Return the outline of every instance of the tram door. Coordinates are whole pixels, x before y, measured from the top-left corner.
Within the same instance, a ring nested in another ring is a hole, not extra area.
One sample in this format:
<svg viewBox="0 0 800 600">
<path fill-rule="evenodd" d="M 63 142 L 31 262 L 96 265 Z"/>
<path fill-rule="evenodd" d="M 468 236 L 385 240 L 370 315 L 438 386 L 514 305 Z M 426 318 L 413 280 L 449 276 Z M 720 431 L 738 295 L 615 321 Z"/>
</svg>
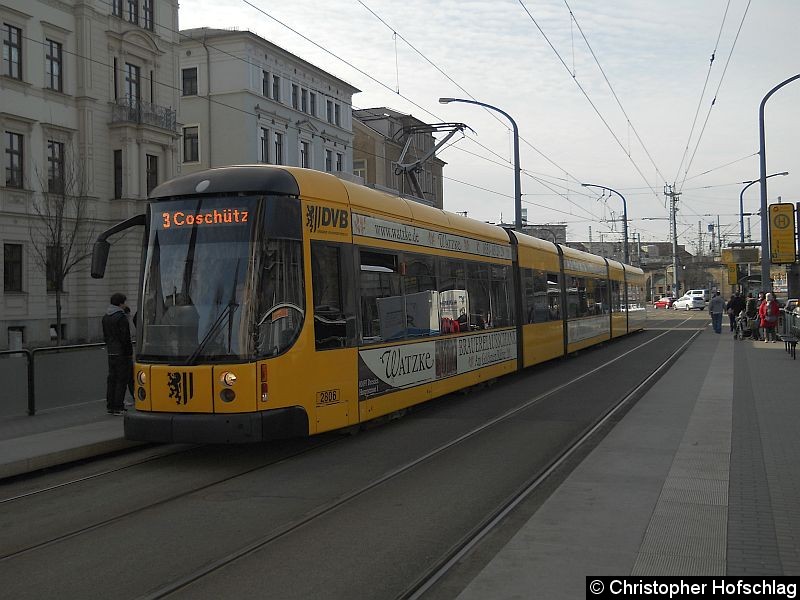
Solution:
<svg viewBox="0 0 800 600">
<path fill-rule="evenodd" d="M 313 305 L 313 321 L 315 350 L 309 369 L 309 376 L 315 383 L 315 399 L 316 431 L 320 432 L 355 424 L 359 421 L 357 383 L 357 362 L 358 350 L 356 346 L 355 286 L 353 255 L 353 245 L 311 241 L 311 278 Z"/>
</svg>

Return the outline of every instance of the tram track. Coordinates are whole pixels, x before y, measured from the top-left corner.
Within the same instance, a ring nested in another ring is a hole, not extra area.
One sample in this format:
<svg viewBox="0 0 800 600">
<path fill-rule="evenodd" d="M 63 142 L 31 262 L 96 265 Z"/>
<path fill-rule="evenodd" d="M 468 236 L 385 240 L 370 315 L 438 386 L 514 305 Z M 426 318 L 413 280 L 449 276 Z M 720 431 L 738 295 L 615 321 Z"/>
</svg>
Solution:
<svg viewBox="0 0 800 600">
<path fill-rule="evenodd" d="M 379 496 L 388 488 L 405 486 L 404 482 L 416 472 L 430 467 L 431 463 L 441 462 L 447 454 L 461 451 L 503 424 L 513 422 L 526 411 L 559 394 L 565 394 L 571 386 L 587 385 L 608 367 L 619 364 L 639 352 L 658 346 L 669 332 L 664 331 L 638 344 L 636 338 L 625 338 L 622 345 L 609 344 L 608 348 L 616 348 L 614 358 L 595 365 L 601 354 L 591 352 L 583 354 L 590 367 L 579 375 L 557 385 L 550 385 L 540 393 L 529 397 L 524 401 L 485 420 L 481 423 L 427 449 L 423 447 L 413 459 L 385 468 L 360 484 L 348 488 L 343 484 L 339 492 L 313 502 L 310 509 L 293 511 L 294 515 L 284 519 L 278 515 L 263 534 L 254 536 L 245 543 L 226 549 L 222 543 L 218 553 L 209 550 L 206 560 L 198 559 L 181 574 L 169 569 L 170 575 L 153 573 L 138 583 L 135 594 L 120 594 L 124 597 L 158 598 L 174 596 L 195 597 L 198 588 L 230 568 L 267 549 L 284 545 L 304 536 L 308 530 L 336 520 L 338 513 L 364 503 L 378 505 L 372 498 Z M 141 521 L 152 521 L 154 513 L 175 510 L 177 506 L 191 504 L 192 497 L 203 496 L 217 498 L 230 497 L 230 491 L 224 491 L 239 479 L 250 479 L 262 469 L 266 472 L 280 463 L 305 455 L 315 462 L 324 461 L 329 452 L 313 452 L 319 445 L 296 454 L 231 475 L 139 507 L 129 511 L 0 557 L 0 569 L 5 562 L 11 568 L 17 559 L 29 557 L 35 561 L 43 561 L 54 552 L 67 552 L 76 544 L 89 545 L 93 542 L 80 542 L 81 538 L 113 537 L 112 531 L 128 528 Z M 301 473 L 291 487 L 270 492 L 270 494 L 299 494 L 291 488 L 302 485 L 302 477 L 310 478 L 301 465 L 292 469 Z M 370 436 L 336 438 L 343 440 L 364 438 L 360 446 L 379 453 L 379 447 Z M 423 418 L 431 419 L 429 408 L 437 403 L 429 403 L 416 412 Z M 547 375 L 564 367 L 552 365 L 536 381 L 548 379 Z M 460 414 L 462 399 L 451 400 L 452 410 Z M 412 429 L 411 420 L 398 421 L 400 429 Z M 348 447 L 356 444 L 338 444 L 339 451 L 349 452 Z M 419 573 L 414 573 L 399 590 L 407 586 L 407 581 L 416 580 Z M 512 380 L 511 386 L 524 384 L 524 374 L 515 385 Z M 376 428 L 381 436 L 380 430 L 390 431 L 392 427 Z M 565 361 L 559 365 L 572 365 L 574 361 Z M 81 596 L 65 593 L 65 598 Z M 51 488 L 54 493 L 63 488 Z M 401 592 L 393 591 L 392 596 Z"/>
<path fill-rule="evenodd" d="M 701 332 L 697 330 L 668 360 L 661 365 L 613 407 L 589 430 L 578 439 L 550 464 L 543 472 L 535 475 L 501 506 L 454 546 L 448 553 L 433 562 L 429 571 L 425 573 L 406 590 L 397 596 L 398 600 L 419 600 L 444 577 L 489 534 L 495 531 L 506 518 L 523 502 L 536 491 L 569 459 L 595 438 L 597 432 L 607 426 L 608 422 L 621 412 L 626 410 L 646 393 L 665 372 L 669 369 Z"/>
<path fill-rule="evenodd" d="M 138 600 L 156 600 L 169 597 L 223 568 L 276 542 L 310 524 L 340 509 L 365 494 L 401 475 L 509 419 L 536 404 L 642 349 L 666 335 L 666 331 L 609 361 L 541 394 L 432 450 L 372 481 L 363 487 L 320 507 L 304 517 L 285 526 L 178 579 L 138 597 Z M 501 520 L 545 480 L 551 473 L 577 450 L 619 411 L 636 400 L 662 375 L 700 332 L 696 332 L 670 359 L 662 364 L 633 390 L 626 395 L 593 426 L 541 473 L 525 484 L 521 491 L 502 505 L 500 509 L 438 561 L 434 562 L 435 567 L 397 598 L 418 598 L 446 572 L 450 566 L 494 528 Z"/>
<path fill-rule="evenodd" d="M 155 502 L 138 507 L 99 521 L 88 526 L 78 528 L 38 543 L 0 555 L 1 562 L 83 535 L 167 503 L 174 502 L 191 495 L 243 476 L 248 475 L 273 466 L 279 463 L 288 461 L 323 447 L 340 442 L 343 438 L 326 439 L 322 438 L 313 438 L 320 442 L 309 446 L 300 451 L 267 462 L 210 482 L 204 485 L 185 490 L 179 493 L 164 497 Z M 164 454 L 118 468 L 106 470 L 102 472 L 15 496 L 3 499 L 0 504 L 23 500 L 42 494 L 58 491 L 71 485 L 82 484 L 94 479 L 114 474 L 118 474 L 127 469 L 137 467 L 175 454 L 177 453 Z"/>
</svg>

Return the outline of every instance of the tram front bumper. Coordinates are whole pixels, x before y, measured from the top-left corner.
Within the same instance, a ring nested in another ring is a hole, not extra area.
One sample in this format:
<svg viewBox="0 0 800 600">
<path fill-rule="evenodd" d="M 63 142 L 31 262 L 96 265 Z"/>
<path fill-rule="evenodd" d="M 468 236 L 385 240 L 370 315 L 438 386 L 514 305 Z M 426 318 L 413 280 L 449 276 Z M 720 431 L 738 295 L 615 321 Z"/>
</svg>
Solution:
<svg viewBox="0 0 800 600">
<path fill-rule="evenodd" d="M 258 442 L 296 437 L 306 437 L 309 433 L 307 413 L 300 407 L 289 407 L 250 413 L 222 414 L 184 414 L 136 411 L 127 412 L 124 419 L 125 438 L 129 440 L 165 443 L 207 443 L 230 444 Z"/>
</svg>

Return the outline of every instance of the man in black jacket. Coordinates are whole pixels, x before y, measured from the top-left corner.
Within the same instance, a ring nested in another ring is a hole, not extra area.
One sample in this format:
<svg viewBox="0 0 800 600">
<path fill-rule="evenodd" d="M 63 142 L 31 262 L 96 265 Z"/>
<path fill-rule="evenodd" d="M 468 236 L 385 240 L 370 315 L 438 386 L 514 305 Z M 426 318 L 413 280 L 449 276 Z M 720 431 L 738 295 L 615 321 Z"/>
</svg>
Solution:
<svg viewBox="0 0 800 600">
<path fill-rule="evenodd" d="M 119 415 L 123 414 L 125 391 L 130 384 L 133 375 L 132 354 L 133 356 L 129 322 L 125 309 L 126 296 L 120 293 L 116 293 L 111 296 L 109 307 L 102 319 L 104 339 L 108 355 L 107 402 L 107 410 L 109 414 Z"/>
</svg>

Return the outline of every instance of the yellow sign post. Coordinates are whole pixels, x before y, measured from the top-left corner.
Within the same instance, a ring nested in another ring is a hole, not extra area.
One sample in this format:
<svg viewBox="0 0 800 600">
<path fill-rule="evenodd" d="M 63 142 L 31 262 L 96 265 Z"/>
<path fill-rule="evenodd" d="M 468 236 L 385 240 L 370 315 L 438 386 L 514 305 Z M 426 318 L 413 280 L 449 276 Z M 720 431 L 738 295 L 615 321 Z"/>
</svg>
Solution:
<svg viewBox="0 0 800 600">
<path fill-rule="evenodd" d="M 738 284 L 738 264 L 728 264 L 728 281 L 729 285 L 733 286 Z"/>
<path fill-rule="evenodd" d="M 795 230 L 795 209 L 793 204 L 789 203 L 771 204 L 769 210 L 770 247 L 771 263 L 776 264 L 791 264 L 795 262 L 797 257 Z"/>
</svg>

